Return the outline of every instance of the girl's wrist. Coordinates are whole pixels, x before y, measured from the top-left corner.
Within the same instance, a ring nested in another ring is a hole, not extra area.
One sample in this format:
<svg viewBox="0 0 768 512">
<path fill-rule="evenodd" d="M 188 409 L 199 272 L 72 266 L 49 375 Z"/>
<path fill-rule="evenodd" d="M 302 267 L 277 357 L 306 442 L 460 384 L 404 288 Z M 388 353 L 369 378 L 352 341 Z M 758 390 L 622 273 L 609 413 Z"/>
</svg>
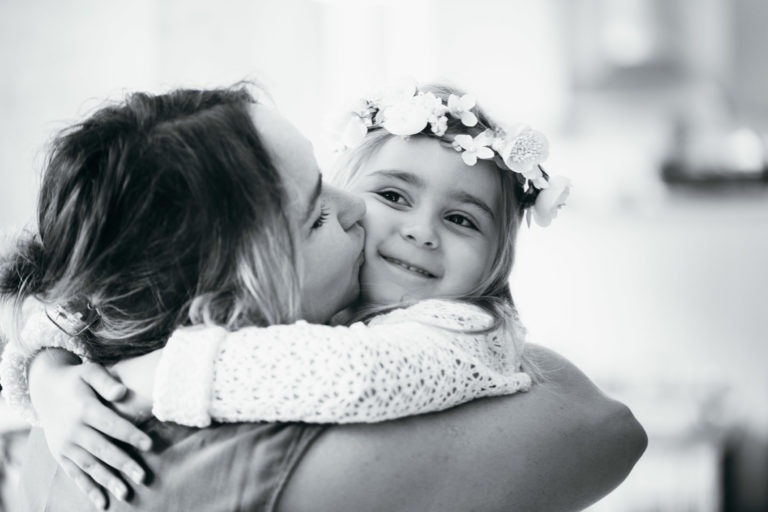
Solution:
<svg viewBox="0 0 768 512">
<path fill-rule="evenodd" d="M 53 369 L 80 364 L 82 362 L 78 356 L 64 349 L 55 347 L 47 347 L 38 351 L 31 359 L 28 373 L 30 382 L 38 375 L 42 372 L 47 372 Z"/>
<path fill-rule="evenodd" d="M 36 353 L 31 360 L 28 371 L 28 384 L 30 399 L 34 405 L 36 395 L 50 391 L 47 386 L 47 382 L 50 377 L 56 370 L 81 364 L 80 358 L 65 349 L 51 347 L 40 350 Z"/>
</svg>

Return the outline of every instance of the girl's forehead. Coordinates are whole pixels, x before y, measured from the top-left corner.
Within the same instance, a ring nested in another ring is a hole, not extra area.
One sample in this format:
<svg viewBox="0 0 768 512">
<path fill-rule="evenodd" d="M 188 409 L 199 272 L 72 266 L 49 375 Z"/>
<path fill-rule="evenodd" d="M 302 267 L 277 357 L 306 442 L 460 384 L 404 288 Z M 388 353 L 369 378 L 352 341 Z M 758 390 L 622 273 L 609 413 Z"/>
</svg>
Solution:
<svg viewBox="0 0 768 512">
<path fill-rule="evenodd" d="M 391 137 L 365 160 L 358 172 L 358 183 L 364 182 L 370 184 L 371 180 L 399 181 L 406 185 L 419 189 L 428 189 L 433 192 L 455 196 L 464 192 L 481 198 L 495 208 L 497 204 L 500 186 L 499 168 L 490 161 L 479 161 L 473 166 L 466 165 L 457 151 L 433 138 L 418 136 L 405 138 L 397 136 Z"/>
</svg>

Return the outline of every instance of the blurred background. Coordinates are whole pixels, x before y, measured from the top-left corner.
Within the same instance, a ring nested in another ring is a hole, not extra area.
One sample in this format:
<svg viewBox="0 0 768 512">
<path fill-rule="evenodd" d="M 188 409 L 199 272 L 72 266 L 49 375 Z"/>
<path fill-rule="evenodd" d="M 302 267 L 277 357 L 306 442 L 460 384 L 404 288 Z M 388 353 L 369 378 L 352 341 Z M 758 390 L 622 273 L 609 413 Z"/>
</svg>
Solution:
<svg viewBox="0 0 768 512">
<path fill-rule="evenodd" d="M 450 83 L 468 90 L 500 121 L 528 123 L 550 135 L 548 170 L 571 177 L 574 187 L 568 206 L 548 229 L 522 228 L 512 286 L 517 303 L 534 339 L 565 354 L 608 393 L 628 403 L 650 434 L 649 449 L 627 481 L 590 511 L 768 511 L 768 178 L 766 148 L 768 128 L 768 2 L 761 0 L 347 0 L 220 0 L 214 5 L 200 0 L 58 1 L 0 0 L 0 229 L 11 230 L 30 225 L 47 142 L 57 130 L 130 90 L 164 91 L 175 86 L 224 86 L 245 78 L 257 78 L 269 88 L 279 108 L 312 138 L 322 164 L 332 159 L 328 122 L 356 96 L 405 77 Z M 5 485 L 12 484 L 14 433 L 22 424 L 0 404 L 0 452 L 6 457 Z"/>
</svg>

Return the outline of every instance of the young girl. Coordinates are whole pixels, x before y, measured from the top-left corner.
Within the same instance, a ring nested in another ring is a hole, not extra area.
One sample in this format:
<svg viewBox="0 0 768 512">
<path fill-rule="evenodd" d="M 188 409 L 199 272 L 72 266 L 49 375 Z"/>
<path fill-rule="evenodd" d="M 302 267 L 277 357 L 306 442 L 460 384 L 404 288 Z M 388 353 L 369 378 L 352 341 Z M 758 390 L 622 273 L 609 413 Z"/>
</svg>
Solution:
<svg viewBox="0 0 768 512">
<path fill-rule="evenodd" d="M 506 131 L 477 107 L 471 97 L 444 86 L 402 90 L 365 100 L 351 116 L 342 136 L 346 147 L 338 164 L 343 187 L 365 198 L 365 261 L 360 272 L 361 302 L 344 314 L 346 324 L 333 327 L 306 323 L 229 331 L 214 324 L 180 328 L 171 336 L 165 348 L 116 368 L 129 388 L 153 397 L 153 414 L 160 419 L 193 426 L 206 426 L 212 421 L 373 422 L 445 409 L 477 398 L 527 390 L 532 380 L 523 369 L 524 330 L 517 317 L 508 284 L 513 262 L 516 234 L 524 214 L 547 226 L 568 195 L 568 181 L 547 175 L 539 165 L 547 156 L 546 138 L 526 126 Z M 73 319 L 64 311 L 48 312 L 29 321 L 21 337 L 36 346 L 63 346 L 85 358 L 89 356 L 69 336 L 99 319 Z M 10 346 L 6 352 L 1 373 L 8 401 L 21 406 L 32 416 L 25 375 L 33 350 Z M 316 204 L 311 230 L 323 230 L 327 205 Z"/>
</svg>

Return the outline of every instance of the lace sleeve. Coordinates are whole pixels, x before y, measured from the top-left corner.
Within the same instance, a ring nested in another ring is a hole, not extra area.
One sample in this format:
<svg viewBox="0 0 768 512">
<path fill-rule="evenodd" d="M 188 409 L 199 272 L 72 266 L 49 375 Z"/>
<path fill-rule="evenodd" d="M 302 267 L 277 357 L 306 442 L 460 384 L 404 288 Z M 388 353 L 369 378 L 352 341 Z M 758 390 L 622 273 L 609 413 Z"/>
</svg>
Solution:
<svg viewBox="0 0 768 512">
<path fill-rule="evenodd" d="M 25 308 L 24 316 L 25 322 L 19 339 L 11 338 L 5 348 L 0 363 L 0 379 L 3 389 L 3 395 L 7 403 L 19 412 L 22 418 L 33 424 L 38 423 L 30 398 L 29 392 L 28 371 L 32 361 L 39 351 L 45 348 L 61 348 L 73 353 L 83 359 L 87 359 L 87 354 L 84 348 L 76 339 L 69 336 L 60 330 L 50 321 L 41 305 L 36 304 Z"/>
<path fill-rule="evenodd" d="M 196 426 L 206 426 L 213 419 L 224 421 L 300 421 L 322 423 L 374 422 L 445 409 L 480 397 L 507 394 L 529 389 L 530 377 L 520 371 L 518 354 L 511 350 L 505 333 L 495 330 L 478 332 L 492 325 L 489 316 L 477 308 L 463 304 L 440 301 L 426 301 L 413 307 L 383 315 L 368 325 L 358 323 L 348 327 L 333 327 L 302 322 L 290 325 L 242 329 L 232 333 L 216 327 L 177 330 L 166 345 L 156 376 L 154 412 L 158 418 Z"/>
</svg>

